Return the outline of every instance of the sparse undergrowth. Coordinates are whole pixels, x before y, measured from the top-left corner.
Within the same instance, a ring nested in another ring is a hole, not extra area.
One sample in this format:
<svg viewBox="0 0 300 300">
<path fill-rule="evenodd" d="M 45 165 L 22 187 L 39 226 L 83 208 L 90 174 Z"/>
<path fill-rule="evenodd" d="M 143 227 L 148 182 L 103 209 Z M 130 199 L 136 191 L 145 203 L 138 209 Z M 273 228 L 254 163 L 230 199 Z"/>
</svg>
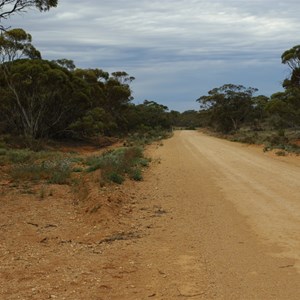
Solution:
<svg viewBox="0 0 300 300">
<path fill-rule="evenodd" d="M 58 152 L 44 151 L 36 152 L 26 149 L 2 149 L 0 151 L 0 161 L 2 166 L 5 165 L 9 167 L 10 176 L 17 181 L 41 181 L 43 180 L 53 184 L 66 184 L 70 178 L 72 170 L 72 165 L 73 161 L 71 155 Z"/>
<path fill-rule="evenodd" d="M 148 145 L 156 141 L 160 141 L 160 140 L 168 138 L 172 136 L 172 132 L 168 131 L 169 130 L 164 130 L 160 128 L 153 128 L 155 129 L 149 128 L 141 128 L 141 130 L 129 135 L 128 136 L 125 143 L 124 142 L 124 146 L 141 146 Z"/>
<path fill-rule="evenodd" d="M 86 159 L 79 157 L 69 153 L 51 152 L 44 151 L 40 152 L 36 152 L 26 149 L 13 150 L 11 149 L 0 148 L 0 161 L 2 166 L 8 166 L 11 178 L 16 181 L 46 181 L 51 184 L 67 184 L 71 182 L 72 174 L 81 173 L 85 171 L 90 172 L 101 169 L 101 176 L 100 181 L 102 185 L 108 182 L 113 182 L 119 184 L 123 183 L 126 177 L 138 181 L 142 180 L 142 168 L 149 166 L 149 160 L 143 156 L 143 147 L 123 147 L 108 151 L 101 155 L 97 156 L 92 156 Z"/>
<path fill-rule="evenodd" d="M 136 147 L 123 147 L 112 151 L 108 151 L 100 156 L 92 156 L 87 159 L 86 164 L 90 167 L 88 167 L 87 171 L 90 172 L 100 169 L 101 171 L 101 182 L 111 181 L 115 183 L 120 184 L 125 180 L 126 175 L 131 179 L 139 181 L 142 180 L 142 167 L 148 166 L 149 162 L 150 161 L 143 156 L 143 148 L 134 146 Z"/>
<path fill-rule="evenodd" d="M 102 154 L 85 158 L 74 152 L 46 151 L 33 151 L 29 149 L 12 149 L 5 143 L 0 143 L 0 167 L 17 184 L 24 182 L 38 182 L 50 184 L 71 184 L 87 173 L 100 170 L 100 185 L 102 186 L 109 182 L 120 184 L 127 178 L 132 180 L 139 181 L 143 179 L 142 169 L 148 166 L 150 160 L 144 157 L 142 144 L 145 145 L 145 140 L 141 140 L 138 134 L 129 142 L 124 144 L 132 144 L 140 146 L 127 146 L 107 151 Z M 152 133 L 148 135 L 147 142 L 163 138 L 156 130 L 156 134 Z"/>
<path fill-rule="evenodd" d="M 264 145 L 264 151 L 279 150 L 274 153 L 280 156 L 284 156 L 289 153 L 293 153 L 300 156 L 300 148 L 299 144 L 300 138 L 300 130 L 278 130 L 280 131 L 271 130 L 257 131 L 241 129 L 237 132 L 232 134 L 225 135 L 221 135 L 221 137 L 231 140 L 231 141 L 243 143 L 252 144 Z"/>
<path fill-rule="evenodd" d="M 15 166 L 11 169 L 11 175 L 13 179 L 20 180 L 33 180 L 37 181 L 44 180 L 48 181 L 48 183 L 53 184 L 67 184 L 69 179 L 71 175 L 71 162 L 67 159 L 58 159 L 54 160 L 47 160 L 40 162 L 35 162 L 31 164 L 29 163 L 23 164 L 19 164 Z"/>
</svg>

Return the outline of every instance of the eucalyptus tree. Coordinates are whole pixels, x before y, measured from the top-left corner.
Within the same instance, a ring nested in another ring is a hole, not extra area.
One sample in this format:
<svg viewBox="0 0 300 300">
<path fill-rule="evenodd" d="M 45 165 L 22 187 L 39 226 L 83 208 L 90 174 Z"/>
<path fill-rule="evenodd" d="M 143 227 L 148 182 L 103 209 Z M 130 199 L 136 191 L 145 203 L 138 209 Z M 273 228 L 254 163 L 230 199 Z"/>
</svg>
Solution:
<svg viewBox="0 0 300 300">
<path fill-rule="evenodd" d="M 283 81 L 284 92 L 279 92 L 272 95 L 266 107 L 266 111 L 272 116 L 271 121 L 272 119 L 274 124 L 277 128 L 296 127 L 300 125 L 300 45 L 297 45 L 289 49 L 284 52 L 281 57 L 282 63 L 287 65 L 290 69 L 290 76 Z"/>
<path fill-rule="evenodd" d="M 284 87 L 287 88 L 291 86 L 292 87 L 300 87 L 300 45 L 297 45 L 287 50 L 283 53 L 281 57 L 282 63 L 288 65 L 291 71 L 291 73 L 290 78 L 286 79 L 283 84 Z"/>
<path fill-rule="evenodd" d="M 73 60 L 63 58 L 63 59 L 52 60 L 52 62 L 53 62 L 69 70 L 70 71 L 74 71 L 76 67 Z"/>
<path fill-rule="evenodd" d="M 22 98 L 18 90 L 12 69 L 14 66 L 14 62 L 23 58 L 40 59 L 41 57 L 40 53 L 31 43 L 32 39 L 30 34 L 26 33 L 23 29 L 18 28 L 3 32 L 0 36 L 0 72 L 1 82 L 2 98 L 0 103 L 2 110 L 2 112 L 7 118 L 10 114 L 6 108 L 13 109 L 13 113 L 19 117 L 21 117 L 22 122 L 26 121 L 29 125 L 29 117 L 22 102 Z M 8 117 L 8 124 L 15 118 Z M 10 96 L 8 101 L 8 95 Z"/>
<path fill-rule="evenodd" d="M 89 101 L 86 84 L 66 69 L 59 66 L 51 62 L 39 59 L 34 60 L 28 59 L 22 59 L 7 63 L 10 71 L 7 77 L 2 71 L 0 74 L 0 92 L 2 96 L 0 104 L 2 118 L 5 118 L 6 122 L 10 127 L 10 131 L 24 136 L 28 140 L 54 135 L 68 131 L 69 125 L 73 123 L 76 119 L 80 118 L 88 106 Z"/>
<path fill-rule="evenodd" d="M 132 92 L 130 84 L 135 78 L 130 76 L 125 72 L 113 72 L 105 82 L 103 86 L 103 107 L 107 113 L 109 113 L 114 118 L 116 126 L 121 131 L 125 129 L 126 119 L 126 111 L 128 107 L 133 99 Z"/>
<path fill-rule="evenodd" d="M 129 105 L 126 111 L 126 123 L 125 121 L 126 126 L 129 131 L 150 131 L 154 129 L 170 129 L 172 124 L 172 119 L 168 111 L 168 107 L 151 100 L 144 100 L 143 104 L 133 105 L 134 104 Z"/>
<path fill-rule="evenodd" d="M 252 98 L 254 93 L 258 90 L 255 88 L 249 87 L 247 88 L 241 85 L 226 84 L 222 86 L 211 90 L 210 90 L 206 96 L 202 96 L 195 101 L 200 102 L 200 108 L 209 112 L 210 116 L 211 122 L 217 130 L 224 132 L 234 131 L 238 130 L 242 122 L 244 122 L 247 116 L 252 112 L 253 108 Z"/>
<path fill-rule="evenodd" d="M 201 127 L 202 123 L 202 120 L 198 111 L 194 110 L 186 110 L 178 115 L 176 122 L 173 124 L 176 126 L 189 128 L 193 129 L 191 128 Z"/>
<path fill-rule="evenodd" d="M 300 126 L 300 88 L 291 88 L 291 87 L 282 92 L 278 92 L 272 95 L 271 96 L 270 100 L 266 106 L 266 111 L 273 116 L 273 125 L 278 128 L 291 128 Z"/>
<path fill-rule="evenodd" d="M 32 39 L 31 35 L 24 30 L 20 28 L 15 28 L 17 29 L 12 29 L 3 33 L 1 33 L 0 38 L 0 63 L 9 62 L 17 59 L 26 58 L 37 59 L 41 58 L 41 54 L 32 44 Z"/>
<path fill-rule="evenodd" d="M 266 109 L 267 106 L 269 101 L 270 101 L 269 97 L 268 97 L 264 95 L 257 95 L 259 96 L 252 97 L 252 103 L 253 111 L 248 115 L 247 120 L 250 124 L 254 130 L 262 130 L 263 126 L 263 124 L 266 120 L 268 116 L 268 113 Z"/>
</svg>

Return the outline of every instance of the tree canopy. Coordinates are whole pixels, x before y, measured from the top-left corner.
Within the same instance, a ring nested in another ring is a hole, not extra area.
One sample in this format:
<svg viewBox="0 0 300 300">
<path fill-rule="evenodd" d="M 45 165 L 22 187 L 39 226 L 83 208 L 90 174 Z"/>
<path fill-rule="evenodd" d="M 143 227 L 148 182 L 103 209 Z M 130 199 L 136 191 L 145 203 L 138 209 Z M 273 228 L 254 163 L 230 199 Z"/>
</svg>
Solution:
<svg viewBox="0 0 300 300">
<path fill-rule="evenodd" d="M 196 100 L 200 103 L 200 116 L 206 125 L 214 127 L 216 130 L 224 132 L 237 131 L 241 125 L 249 126 L 254 130 L 260 130 L 264 127 L 269 129 L 274 128 L 278 129 L 297 128 L 300 126 L 300 45 L 297 45 L 283 52 L 281 56 L 282 63 L 287 65 L 290 70 L 290 74 L 283 82 L 284 91 L 275 93 L 269 97 L 261 95 L 253 97 L 258 90 L 254 88 L 246 88 L 240 85 L 226 84 L 220 87 L 210 90 L 206 96 L 203 96 Z"/>
<path fill-rule="evenodd" d="M 64 59 L 59 59 L 52 61 L 42 60 L 40 53 L 32 44 L 31 36 L 22 29 L 13 29 L 3 33 L 0 38 L 0 58 L 2 62 L 0 66 L 0 91 L 1 95 L 0 108 L 0 114 L 5 123 L 6 130 L 31 138 L 50 136 L 78 135 L 85 136 L 101 134 L 111 134 L 116 130 L 125 130 L 127 122 L 125 112 L 129 104 L 133 98 L 130 84 L 134 78 L 122 70 L 111 74 L 100 69 L 77 69 L 72 60 Z"/>
<path fill-rule="evenodd" d="M 247 88 L 241 85 L 226 84 L 218 88 L 215 88 L 209 91 L 207 96 L 203 96 L 196 100 L 200 103 L 201 108 L 210 111 L 211 121 L 219 131 L 228 132 L 232 130 L 237 130 L 240 126 L 241 122 L 245 119 L 252 109 L 252 97 L 255 92 L 257 92 L 256 88 L 249 87 Z"/>
<path fill-rule="evenodd" d="M 41 54 L 32 44 L 32 36 L 20 28 L 16 28 L 5 32 L 0 35 L 0 63 L 7 62 L 27 57 L 33 59 L 37 58 L 41 58 Z"/>
<path fill-rule="evenodd" d="M 290 87 L 288 86 L 295 87 L 300 87 L 300 45 L 297 45 L 287 50 L 282 54 L 281 58 L 283 64 L 287 64 L 291 70 L 291 76 L 284 81 L 283 86 L 286 88 Z"/>
<path fill-rule="evenodd" d="M 200 111 L 189 110 L 182 113 L 175 111 L 169 112 L 167 107 L 152 100 L 146 100 L 141 104 L 132 103 L 133 98 L 130 84 L 136 79 L 124 71 L 120 70 L 110 73 L 98 68 L 81 69 L 76 67 L 75 63 L 66 57 L 50 61 L 41 59 L 41 53 L 32 45 L 32 36 L 21 28 L 3 31 L 0 36 L 0 130 L 34 139 L 42 137 L 85 137 L 99 135 L 108 135 L 123 134 L 134 131 L 144 132 L 155 129 L 169 129 L 172 125 L 189 128 L 193 128 L 201 126 L 211 126 L 215 129 L 224 133 L 235 132 L 245 125 L 255 130 L 261 130 L 263 124 L 273 125 L 277 128 L 288 127 L 295 127 L 300 125 L 300 46 L 296 46 L 282 53 L 282 62 L 290 67 L 292 73 L 283 84 L 285 91 L 273 94 L 270 98 L 262 95 L 254 96 L 258 89 L 241 85 L 227 84 L 210 90 L 207 95 L 201 96 L 197 100 L 200 104 Z"/>
</svg>

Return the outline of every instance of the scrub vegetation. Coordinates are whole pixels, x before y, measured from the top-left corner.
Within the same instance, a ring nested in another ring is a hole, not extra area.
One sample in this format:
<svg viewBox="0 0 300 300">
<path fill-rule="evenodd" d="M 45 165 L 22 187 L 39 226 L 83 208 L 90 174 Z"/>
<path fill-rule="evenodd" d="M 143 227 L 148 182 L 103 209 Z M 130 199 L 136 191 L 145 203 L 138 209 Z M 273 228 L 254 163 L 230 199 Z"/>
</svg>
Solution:
<svg viewBox="0 0 300 300">
<path fill-rule="evenodd" d="M 288 65 L 290 69 L 290 76 L 283 81 L 283 85 L 284 91 L 275 93 L 269 97 L 262 95 L 254 95 L 259 91 L 254 88 L 231 84 L 226 84 L 218 88 L 210 90 L 208 94 L 197 99 L 200 104 L 200 110 L 199 115 L 203 126 L 211 129 L 215 132 L 235 141 L 250 143 L 265 144 L 265 150 L 280 149 L 283 151 L 300 153 L 300 76 L 300 44 L 284 52 L 281 57 L 282 63 Z"/>
<path fill-rule="evenodd" d="M 269 97 L 257 94 L 257 88 L 228 84 L 213 89 L 196 100 L 200 105 L 200 111 L 190 110 L 184 112 L 170 111 L 167 107 L 152 100 L 146 100 L 141 104 L 134 104 L 131 83 L 136 79 L 125 71 L 117 71 L 110 73 L 104 70 L 96 68 L 85 69 L 77 68 L 74 62 L 67 58 L 60 58 L 51 61 L 43 59 L 39 50 L 33 45 L 31 35 L 21 28 L 6 28 L 2 26 L 0 40 L 0 166 L 5 169 L 7 167 L 12 178 L 20 180 L 46 181 L 50 183 L 61 184 L 71 183 L 74 174 L 101 170 L 101 183 L 110 181 L 121 184 L 127 177 L 136 180 L 142 180 L 142 167 L 148 166 L 148 160 L 143 157 L 143 147 L 156 140 L 160 140 L 170 135 L 173 128 L 193 130 L 199 128 L 207 128 L 214 133 L 232 140 L 245 143 L 264 144 L 264 151 L 277 149 L 278 155 L 284 155 L 288 152 L 299 154 L 300 126 L 300 46 L 293 47 L 282 54 L 281 61 L 291 69 L 290 76 L 283 81 L 284 92 L 275 93 Z M 71 154 L 43 151 L 48 142 L 81 141 L 94 142 L 104 137 L 115 138 L 123 143 L 123 147 L 87 159 Z M 43 12 L 57 6 L 57 1 L 4 1 L 1 6 L 0 20 L 34 7 Z"/>
</svg>

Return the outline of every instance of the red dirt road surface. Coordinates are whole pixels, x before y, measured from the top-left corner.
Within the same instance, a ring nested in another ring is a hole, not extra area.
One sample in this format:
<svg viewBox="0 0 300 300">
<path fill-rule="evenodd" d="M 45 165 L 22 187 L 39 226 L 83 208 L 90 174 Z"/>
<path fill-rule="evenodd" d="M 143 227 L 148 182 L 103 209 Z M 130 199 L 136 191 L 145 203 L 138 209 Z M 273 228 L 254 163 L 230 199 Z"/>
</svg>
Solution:
<svg viewBox="0 0 300 300">
<path fill-rule="evenodd" d="M 183 299 L 300 299 L 300 157 L 278 157 L 269 153 L 264 153 L 261 148 L 234 143 L 205 135 L 195 131 L 177 131 L 172 138 L 165 141 L 163 146 L 151 146 L 147 151 L 153 162 L 146 172 L 144 181 L 136 183 L 129 182 L 108 196 L 107 191 L 94 189 L 95 182 L 91 179 L 84 185 L 90 189 L 74 207 L 72 192 L 66 192 L 40 201 L 31 196 L 13 196 L 12 192 L 2 196 L 0 212 L 0 233 L 1 237 L 0 256 L 0 299 L 64 299 L 131 300 L 158 299 L 162 300 Z"/>
</svg>

